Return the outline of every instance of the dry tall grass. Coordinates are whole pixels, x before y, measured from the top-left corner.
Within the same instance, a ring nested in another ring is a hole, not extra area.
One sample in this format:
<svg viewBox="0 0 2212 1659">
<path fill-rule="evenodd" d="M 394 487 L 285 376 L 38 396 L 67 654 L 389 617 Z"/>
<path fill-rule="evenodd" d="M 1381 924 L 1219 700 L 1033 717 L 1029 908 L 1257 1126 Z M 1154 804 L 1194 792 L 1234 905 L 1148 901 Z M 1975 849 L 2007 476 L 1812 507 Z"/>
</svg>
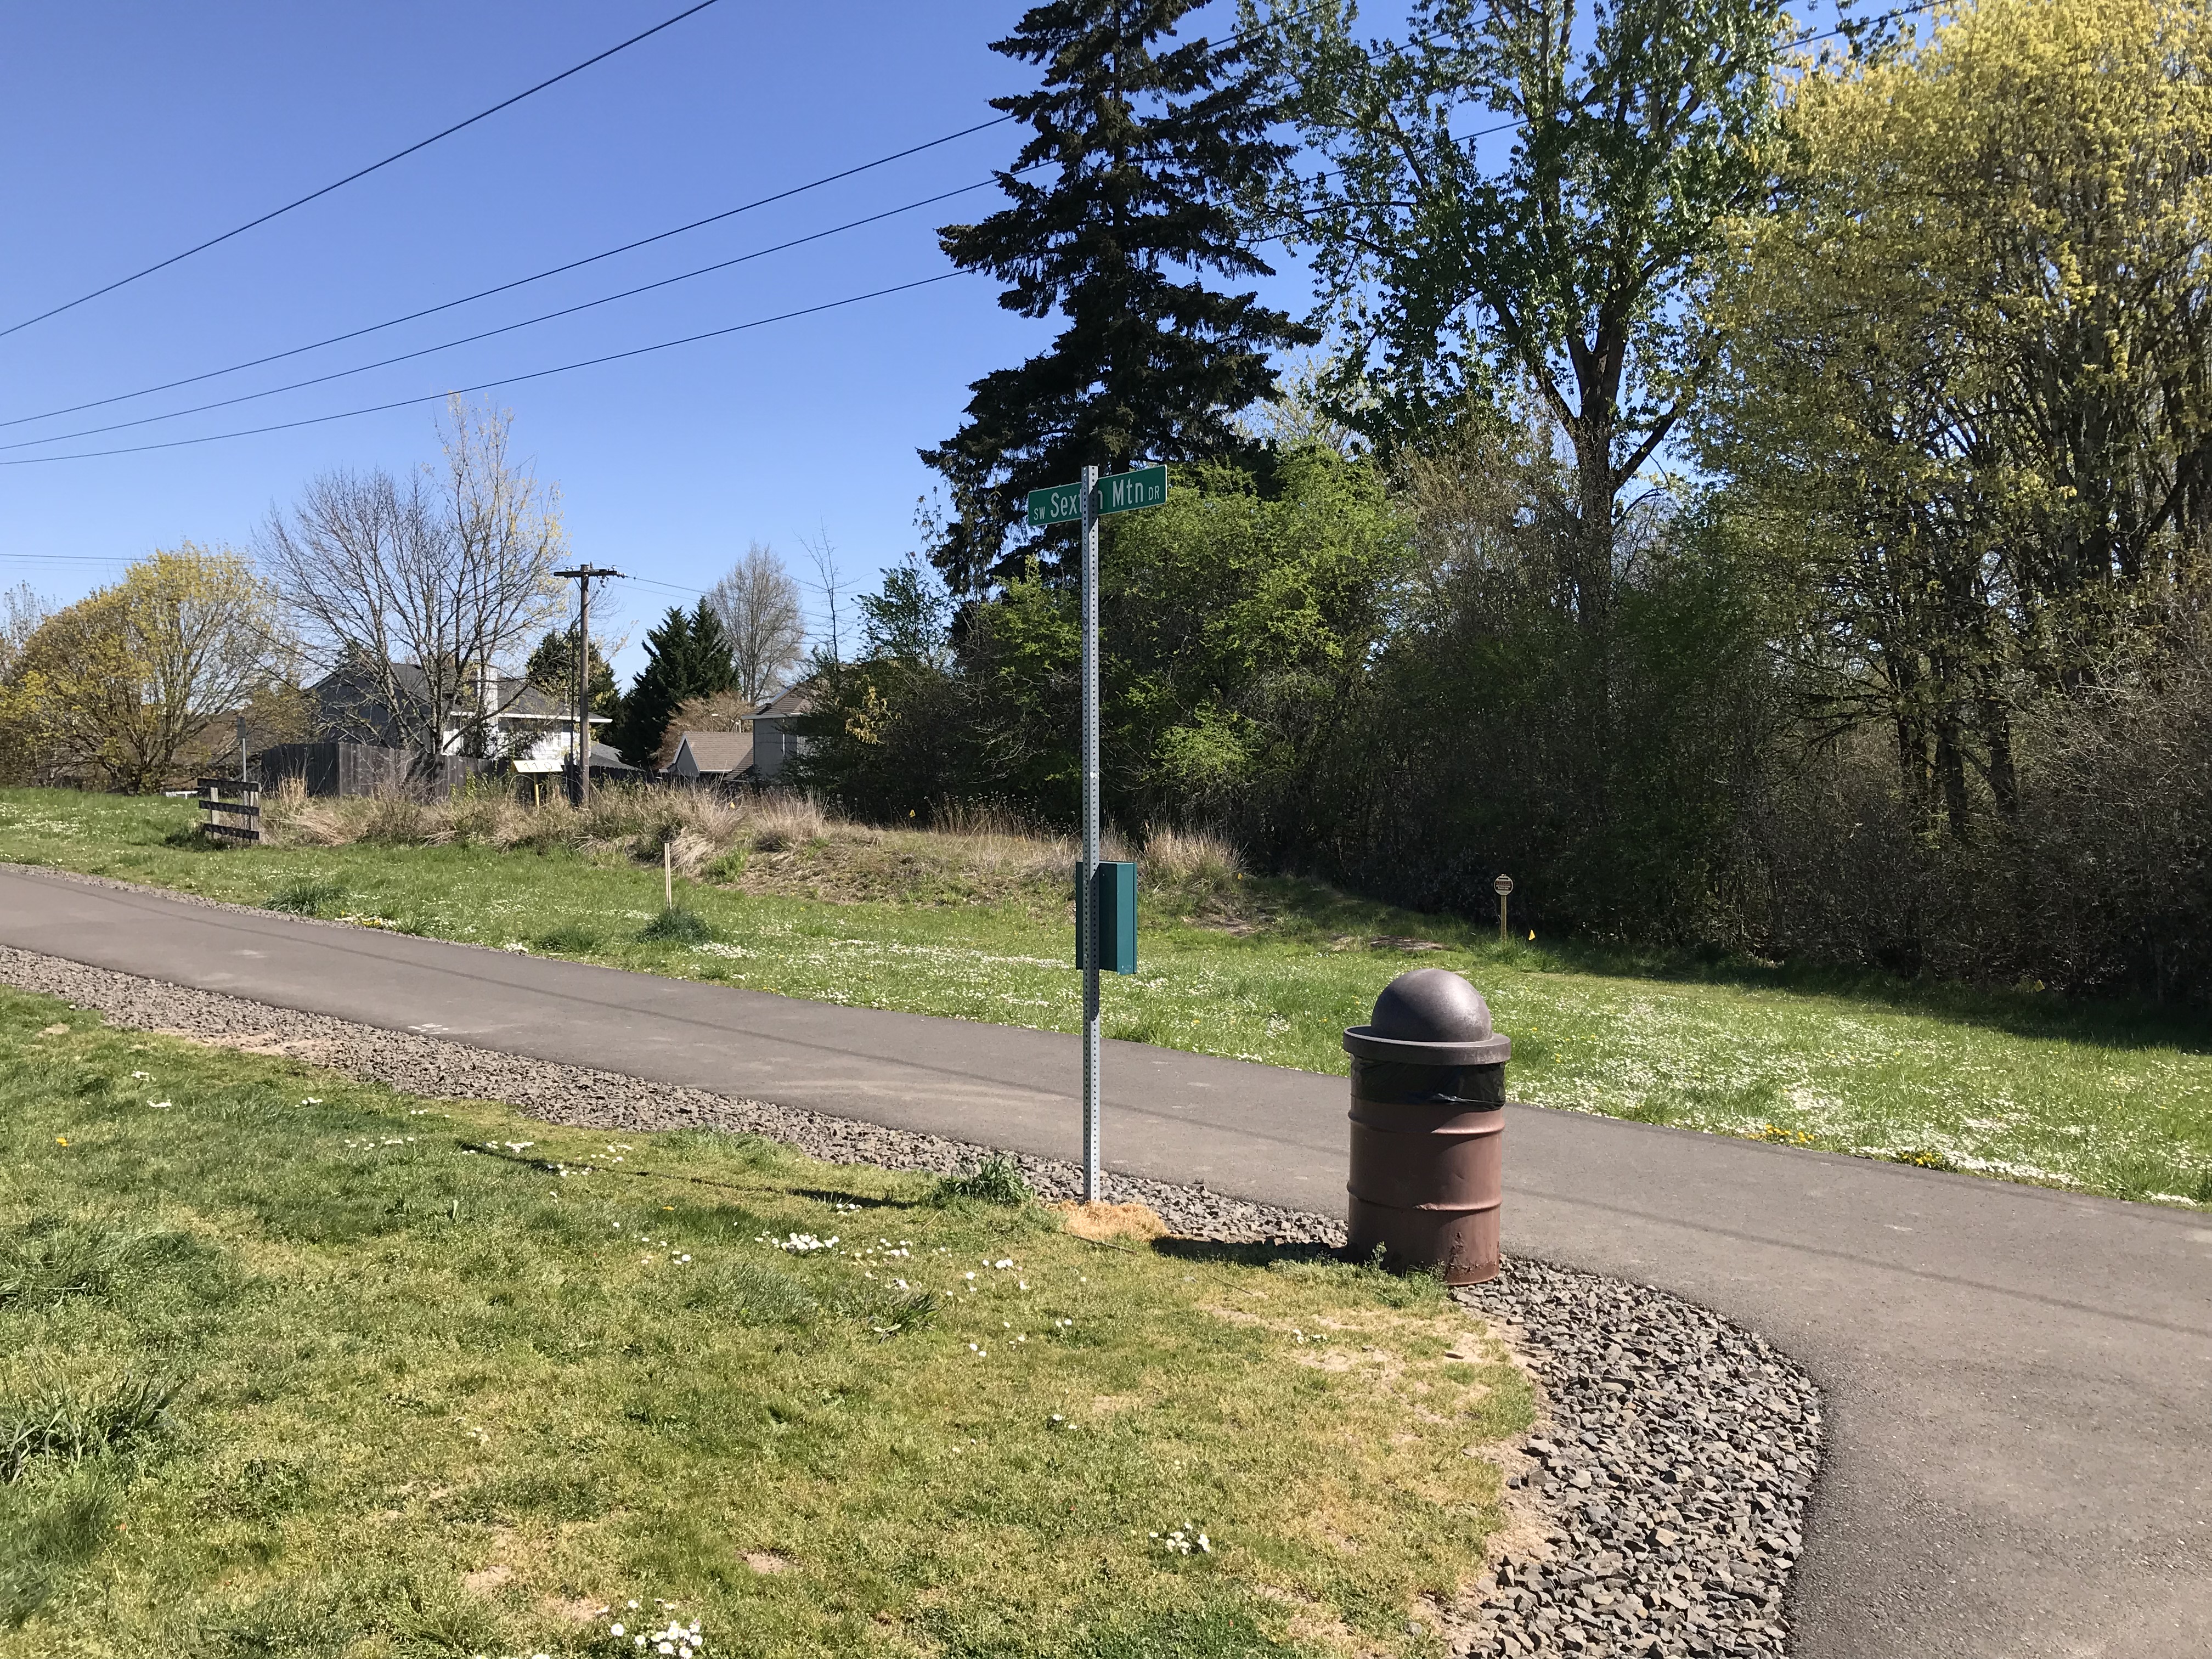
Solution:
<svg viewBox="0 0 2212 1659">
<path fill-rule="evenodd" d="M 939 811 L 931 828 L 878 828 L 842 820 L 805 793 L 770 790 L 728 795 L 618 784 L 598 790 L 585 810 L 560 797 L 536 804 L 503 789 L 474 788 L 437 801 L 396 793 L 348 799 L 309 798 L 294 779 L 264 794 L 264 828 L 274 845 L 475 846 L 498 850 L 571 850 L 659 865 L 665 847 L 677 875 L 737 884 L 748 890 L 836 899 L 878 899 L 930 903 L 989 902 L 1012 898 L 1030 905 L 1072 902 L 1071 872 L 1079 852 L 1074 837 L 1049 833 L 1001 807 L 951 806 Z M 1102 839 L 1103 858 L 1139 860 L 1150 890 L 1185 892 L 1210 903 L 1229 892 L 1243 871 L 1236 848 L 1212 831 L 1157 826 L 1147 830 L 1138 852 L 1111 830 Z"/>
<path fill-rule="evenodd" d="M 495 848 L 619 846 L 658 861 L 665 844 L 681 863 L 700 866 L 721 853 L 743 845 L 767 850 L 793 846 L 828 832 L 835 822 L 811 798 L 771 791 L 738 796 L 617 785 L 599 789 L 583 809 L 560 797 L 535 804 L 502 790 L 462 790 L 444 800 L 426 800 L 399 793 L 339 799 L 309 797 L 297 779 L 290 779 L 264 795 L 264 824 L 271 842 L 277 845 L 342 846 L 357 842 L 395 846 L 467 845 Z"/>
<path fill-rule="evenodd" d="M 1218 885 L 1241 878 L 1245 872 L 1240 851 L 1221 834 L 1210 829 L 1170 826 L 1147 826 L 1139 858 L 1140 874 L 1163 885 L 1175 887 Z"/>
</svg>

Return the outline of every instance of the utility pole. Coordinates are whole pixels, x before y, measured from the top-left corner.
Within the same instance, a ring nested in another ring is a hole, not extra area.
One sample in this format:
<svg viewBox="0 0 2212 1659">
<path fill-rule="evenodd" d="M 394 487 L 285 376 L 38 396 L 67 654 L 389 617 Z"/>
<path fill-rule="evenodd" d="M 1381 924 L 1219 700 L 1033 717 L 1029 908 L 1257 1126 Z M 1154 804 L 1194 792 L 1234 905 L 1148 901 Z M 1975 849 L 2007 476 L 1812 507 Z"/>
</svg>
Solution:
<svg viewBox="0 0 2212 1659">
<path fill-rule="evenodd" d="M 588 805 L 590 752 L 591 746 L 589 707 L 590 674 L 590 643 L 588 628 L 590 582 L 595 578 L 620 578 L 622 572 L 586 564 L 552 573 L 557 577 L 579 580 L 579 609 L 576 681 L 577 689 L 575 755 L 577 768 L 576 804 L 580 807 Z"/>
<path fill-rule="evenodd" d="M 1097 888 L 1100 843 L 1099 536 L 1097 494 L 1100 470 L 1093 465 L 1082 469 L 1080 593 L 1081 624 L 1081 724 L 1082 865 L 1078 902 L 1079 960 L 1083 975 L 1083 1096 L 1085 1203 L 1101 1203 L 1101 1035 L 1100 936 Z"/>
</svg>

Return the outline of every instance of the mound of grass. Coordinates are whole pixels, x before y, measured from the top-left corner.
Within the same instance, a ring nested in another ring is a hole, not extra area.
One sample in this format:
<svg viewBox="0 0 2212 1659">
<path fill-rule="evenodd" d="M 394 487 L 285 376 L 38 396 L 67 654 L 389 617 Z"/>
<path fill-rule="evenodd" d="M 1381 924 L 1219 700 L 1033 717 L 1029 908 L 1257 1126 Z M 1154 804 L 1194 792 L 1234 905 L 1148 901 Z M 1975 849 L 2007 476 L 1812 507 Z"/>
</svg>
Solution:
<svg viewBox="0 0 2212 1659">
<path fill-rule="evenodd" d="M 0 1485 L 19 1481 L 43 1459 L 70 1465 L 98 1455 L 129 1450 L 161 1428 L 180 1386 L 173 1380 L 127 1373 L 112 1381 L 88 1385 L 52 1382 L 26 1399 L 0 1398 Z"/>
<path fill-rule="evenodd" d="M 597 929 L 580 921 L 568 921 L 539 933 L 532 942 L 538 950 L 559 954 L 586 955 L 593 951 L 599 945 L 601 935 Z"/>
<path fill-rule="evenodd" d="M 305 878 L 287 884 L 264 900 L 265 908 L 276 911 L 307 916 L 320 916 L 329 914 L 343 900 L 345 890 L 342 884 L 331 880 Z"/>
<path fill-rule="evenodd" d="M 666 944 L 695 945 L 711 941 L 717 937 L 714 927 L 697 912 L 680 906 L 664 909 L 638 932 L 641 941 Z"/>
<path fill-rule="evenodd" d="M 1103 1249 L 1067 1235 L 1001 1165 L 974 1172 L 948 1203 L 928 1177 L 812 1163 L 763 1139 L 700 1132 L 609 1139 L 476 1103 L 417 1100 L 280 1060 L 106 1030 L 47 1000 L 0 991 L 0 1229 L 15 1292 L 0 1314 L 0 1659 L 86 1654 L 250 1656 L 614 1655 L 649 1620 L 699 1620 L 713 1652 L 1024 1655 L 1051 1659 L 1409 1654 L 1408 1614 L 1474 1579 L 1500 1514 L 1496 1468 L 1469 1455 L 1526 1428 L 1534 1405 L 1523 1374 L 1437 1286 L 1305 1253 L 1163 1240 L 1158 1249 Z M 1188 1555 L 1162 1541 L 1189 1522 L 1208 1540 Z"/>
<path fill-rule="evenodd" d="M 958 1176 L 941 1178 L 931 1188 L 928 1201 L 939 1208 L 968 1201 L 1007 1207 L 1018 1207 L 1033 1202 L 1035 1195 L 1011 1157 L 995 1154 L 983 1159 L 975 1170 Z"/>
<path fill-rule="evenodd" d="M 0 1307 L 43 1308 L 72 1297 L 96 1297 L 106 1294 L 121 1279 L 161 1261 L 198 1257 L 201 1249 L 189 1237 L 125 1223 L 76 1220 L 35 1215 L 12 1234 L 0 1237 Z"/>
</svg>

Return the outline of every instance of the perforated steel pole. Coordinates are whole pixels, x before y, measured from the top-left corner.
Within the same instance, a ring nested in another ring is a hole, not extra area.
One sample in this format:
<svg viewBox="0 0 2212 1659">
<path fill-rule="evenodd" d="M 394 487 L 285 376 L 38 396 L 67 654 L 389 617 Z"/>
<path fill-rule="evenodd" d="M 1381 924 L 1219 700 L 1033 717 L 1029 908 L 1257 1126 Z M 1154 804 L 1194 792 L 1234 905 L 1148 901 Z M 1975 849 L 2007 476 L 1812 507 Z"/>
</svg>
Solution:
<svg viewBox="0 0 2212 1659">
<path fill-rule="evenodd" d="M 1078 901 L 1079 957 L 1083 974 L 1084 1026 L 1083 1089 L 1085 1202 L 1100 1202 L 1102 1136 L 1099 933 L 1096 879 L 1099 860 L 1100 816 L 1098 581 L 1097 467 L 1086 465 L 1082 471 L 1082 547 L 1080 572 L 1082 864 Z"/>
</svg>

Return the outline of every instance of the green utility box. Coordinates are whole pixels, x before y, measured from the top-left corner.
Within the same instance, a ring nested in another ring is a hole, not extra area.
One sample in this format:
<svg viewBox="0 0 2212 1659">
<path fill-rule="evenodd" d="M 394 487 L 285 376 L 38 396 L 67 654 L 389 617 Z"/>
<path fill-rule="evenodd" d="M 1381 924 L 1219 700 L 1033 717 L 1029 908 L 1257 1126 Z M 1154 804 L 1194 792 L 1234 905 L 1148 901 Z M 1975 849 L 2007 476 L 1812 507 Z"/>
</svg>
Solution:
<svg viewBox="0 0 2212 1659">
<path fill-rule="evenodd" d="M 1132 975 L 1137 971 L 1137 866 L 1132 862 L 1101 862 L 1096 868 L 1095 890 L 1099 930 L 1098 965 L 1102 970 Z M 1077 965 L 1082 968 L 1079 927 Z M 1082 869 L 1077 866 L 1076 878 L 1079 892 Z"/>
</svg>

